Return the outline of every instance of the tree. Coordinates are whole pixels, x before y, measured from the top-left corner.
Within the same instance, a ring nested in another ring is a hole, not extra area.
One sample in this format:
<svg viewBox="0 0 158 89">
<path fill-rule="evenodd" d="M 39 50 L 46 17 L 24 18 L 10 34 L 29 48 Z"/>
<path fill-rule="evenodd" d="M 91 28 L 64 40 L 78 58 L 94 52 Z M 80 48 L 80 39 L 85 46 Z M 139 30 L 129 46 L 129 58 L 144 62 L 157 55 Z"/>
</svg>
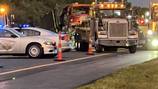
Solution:
<svg viewBox="0 0 158 89">
<path fill-rule="evenodd" d="M 32 23 L 37 26 L 40 25 L 41 20 L 41 16 L 42 17 L 47 13 L 53 10 L 53 9 L 57 9 L 55 10 L 58 11 L 57 15 L 59 16 L 63 8 L 68 4 L 76 2 L 83 3 L 90 3 L 94 1 L 95 0 L 0 0 L 0 3 L 6 3 L 10 5 L 10 10 L 12 14 L 15 14 L 16 23 Z M 101 0 L 97 0 L 99 1 Z"/>
<path fill-rule="evenodd" d="M 66 2 L 62 0 L 16 0 L 12 1 L 14 0 L 11 1 L 12 7 L 12 13 L 15 14 L 17 24 L 18 23 L 32 23 L 37 26 L 40 25 L 41 17 L 45 16 L 44 15 L 58 6 L 59 9 L 59 7 L 62 8 L 61 6 L 63 6 Z"/>
</svg>

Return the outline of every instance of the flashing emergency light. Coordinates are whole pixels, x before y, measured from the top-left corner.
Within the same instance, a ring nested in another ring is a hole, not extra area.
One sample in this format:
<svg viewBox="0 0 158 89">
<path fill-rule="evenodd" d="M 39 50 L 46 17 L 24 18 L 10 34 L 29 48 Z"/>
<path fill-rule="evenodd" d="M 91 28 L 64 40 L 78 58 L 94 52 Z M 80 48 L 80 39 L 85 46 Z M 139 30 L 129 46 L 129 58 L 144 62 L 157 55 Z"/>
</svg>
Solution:
<svg viewBox="0 0 158 89">
<path fill-rule="evenodd" d="M 158 40 L 156 39 L 155 38 L 152 42 L 152 46 L 157 47 L 158 45 Z"/>
<path fill-rule="evenodd" d="M 124 9 L 125 7 L 126 6 L 121 3 L 100 3 L 99 6 L 100 9 Z"/>
<path fill-rule="evenodd" d="M 149 19 L 145 19 L 145 23 L 149 23 Z"/>
<path fill-rule="evenodd" d="M 80 3 L 76 2 L 74 3 L 77 5 Z"/>
<path fill-rule="evenodd" d="M 152 22 L 152 30 L 155 31 L 156 30 L 157 22 Z"/>
<path fill-rule="evenodd" d="M 145 16 L 148 16 L 146 17 L 150 16 L 150 12 L 148 10 L 145 14 Z"/>
<path fill-rule="evenodd" d="M 95 2 L 92 2 L 92 5 L 95 5 Z"/>
<path fill-rule="evenodd" d="M 28 24 L 20 24 L 19 27 L 22 28 L 26 28 L 31 26 Z"/>
<path fill-rule="evenodd" d="M 104 5 L 102 4 L 100 4 L 100 8 L 104 8 Z"/>
<path fill-rule="evenodd" d="M 115 8 L 118 8 L 118 6 L 119 5 L 115 4 Z"/>
<path fill-rule="evenodd" d="M 1 24 L 0 25 L 0 32 L 3 32 L 4 31 L 3 27 L 5 26 Z"/>
<path fill-rule="evenodd" d="M 153 3 L 152 6 L 158 6 L 158 3 Z"/>
<path fill-rule="evenodd" d="M 111 8 L 114 8 L 114 4 L 111 4 Z"/>
<path fill-rule="evenodd" d="M 149 35 L 153 35 L 153 31 L 152 30 L 148 30 L 147 33 Z"/>
<path fill-rule="evenodd" d="M 3 28 L 5 26 L 2 24 L 0 24 L 0 28 Z"/>
<path fill-rule="evenodd" d="M 145 23 L 144 19 L 139 19 L 138 22 L 139 24 L 144 25 Z"/>
<path fill-rule="evenodd" d="M 139 23 L 144 24 L 144 20 L 140 20 L 142 21 Z"/>
<path fill-rule="evenodd" d="M 121 4 L 121 8 L 124 8 L 124 6 L 125 5 Z"/>
<path fill-rule="evenodd" d="M 127 17 L 128 19 L 132 19 L 132 15 L 128 15 Z"/>
</svg>

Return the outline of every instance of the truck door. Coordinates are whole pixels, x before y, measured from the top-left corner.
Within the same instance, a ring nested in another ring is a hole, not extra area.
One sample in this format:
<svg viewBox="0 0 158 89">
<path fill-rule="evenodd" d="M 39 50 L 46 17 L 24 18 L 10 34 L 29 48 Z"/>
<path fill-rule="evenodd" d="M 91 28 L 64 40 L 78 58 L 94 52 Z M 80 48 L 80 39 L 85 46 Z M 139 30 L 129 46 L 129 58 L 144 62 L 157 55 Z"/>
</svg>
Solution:
<svg viewBox="0 0 158 89">
<path fill-rule="evenodd" d="M 102 20 L 99 20 L 98 25 L 98 38 L 107 38 L 108 23 L 107 22 L 103 22 Z"/>
</svg>

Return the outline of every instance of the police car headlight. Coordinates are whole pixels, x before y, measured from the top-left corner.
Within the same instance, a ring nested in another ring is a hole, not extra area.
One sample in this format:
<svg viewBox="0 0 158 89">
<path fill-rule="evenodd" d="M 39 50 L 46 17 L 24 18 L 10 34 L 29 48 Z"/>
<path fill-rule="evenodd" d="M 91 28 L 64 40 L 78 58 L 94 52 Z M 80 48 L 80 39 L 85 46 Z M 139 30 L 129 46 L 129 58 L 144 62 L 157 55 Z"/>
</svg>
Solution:
<svg viewBox="0 0 158 89">
<path fill-rule="evenodd" d="M 43 43 L 46 45 L 52 45 L 52 42 L 51 41 L 47 41 Z"/>
<path fill-rule="evenodd" d="M 147 33 L 149 35 L 153 35 L 153 31 L 152 30 L 148 30 Z"/>
<path fill-rule="evenodd" d="M 152 46 L 158 46 L 158 39 L 154 39 L 153 41 L 152 39 Z"/>
<path fill-rule="evenodd" d="M 55 42 L 47 41 L 43 43 L 46 45 L 56 45 L 56 43 Z"/>
</svg>

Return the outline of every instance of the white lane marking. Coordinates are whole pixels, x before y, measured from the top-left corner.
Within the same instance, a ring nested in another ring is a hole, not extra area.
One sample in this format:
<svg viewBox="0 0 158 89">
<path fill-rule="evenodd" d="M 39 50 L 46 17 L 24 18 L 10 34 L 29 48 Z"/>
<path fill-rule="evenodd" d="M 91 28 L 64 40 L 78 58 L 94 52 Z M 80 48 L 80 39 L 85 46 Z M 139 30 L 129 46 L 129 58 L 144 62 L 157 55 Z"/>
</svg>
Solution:
<svg viewBox="0 0 158 89">
<path fill-rule="evenodd" d="M 28 70 L 40 68 L 45 67 L 57 65 L 62 64 L 64 64 L 76 61 L 87 59 L 98 57 L 103 56 L 110 55 L 111 53 L 106 54 L 108 53 L 104 54 L 97 55 L 86 57 L 74 59 L 66 61 L 54 63 L 47 64 L 35 66 L 21 69 L 14 70 L 12 71 L 4 72 L 0 73 L 0 76 L 7 75 L 5 74 L 10 74 L 18 72 L 27 71 Z"/>
</svg>

